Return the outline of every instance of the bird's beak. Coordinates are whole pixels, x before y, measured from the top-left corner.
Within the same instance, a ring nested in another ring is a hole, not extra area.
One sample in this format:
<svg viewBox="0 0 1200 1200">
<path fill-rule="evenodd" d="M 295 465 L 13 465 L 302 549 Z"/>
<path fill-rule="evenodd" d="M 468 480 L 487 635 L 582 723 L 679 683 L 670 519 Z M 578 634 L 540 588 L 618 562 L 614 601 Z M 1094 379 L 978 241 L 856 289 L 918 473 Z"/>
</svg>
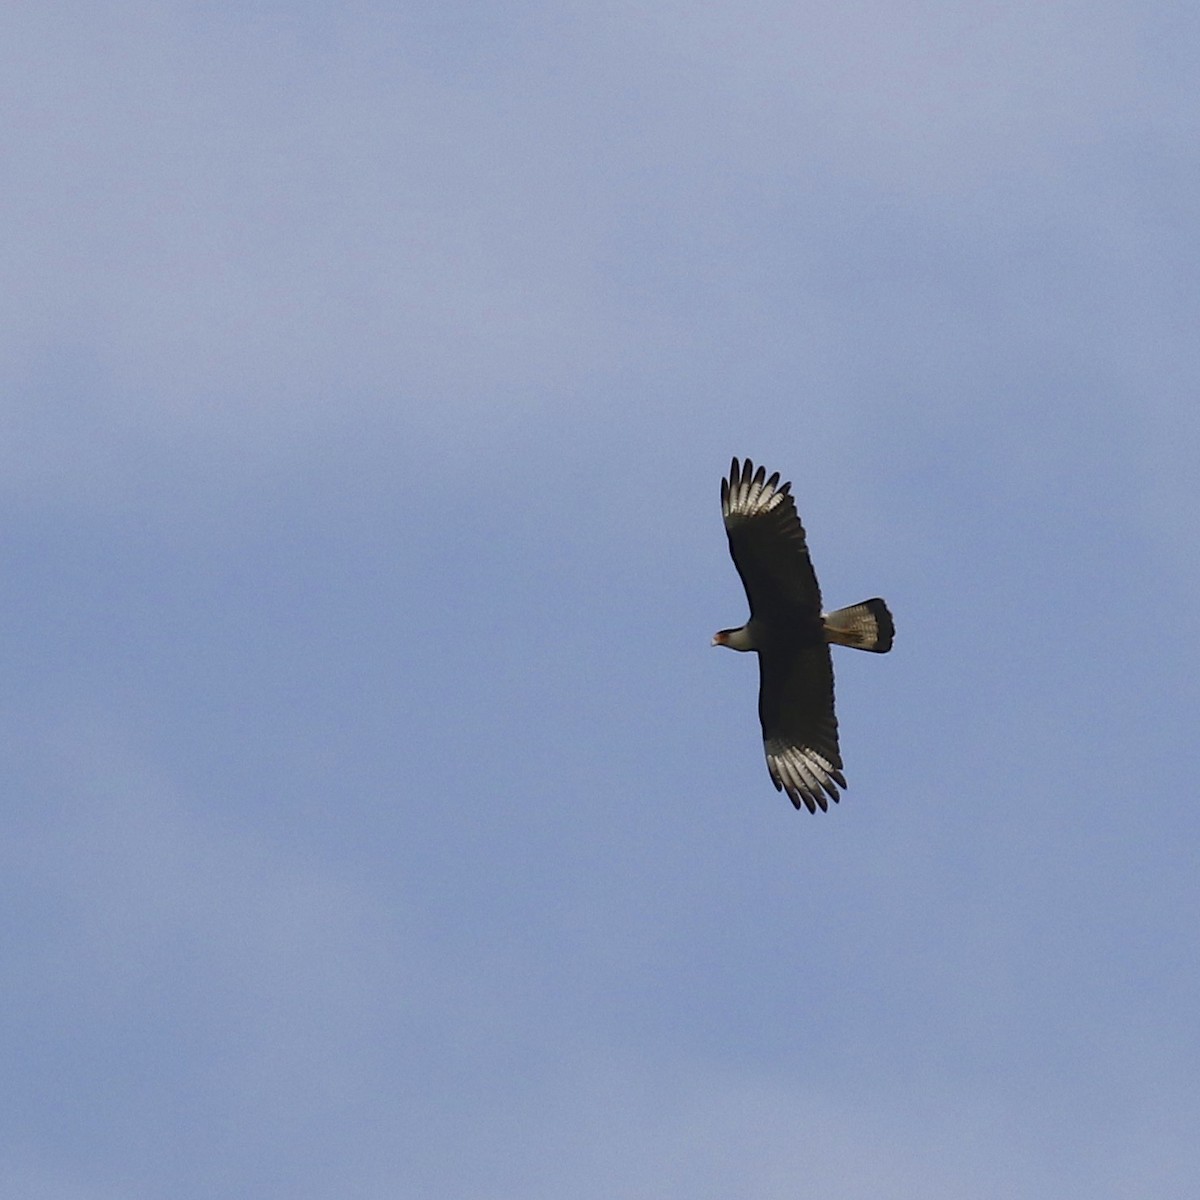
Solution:
<svg viewBox="0 0 1200 1200">
<path fill-rule="evenodd" d="M 725 644 L 725 636 L 719 632 L 714 635 L 710 644 L 712 646 L 717 646 Z"/>
</svg>

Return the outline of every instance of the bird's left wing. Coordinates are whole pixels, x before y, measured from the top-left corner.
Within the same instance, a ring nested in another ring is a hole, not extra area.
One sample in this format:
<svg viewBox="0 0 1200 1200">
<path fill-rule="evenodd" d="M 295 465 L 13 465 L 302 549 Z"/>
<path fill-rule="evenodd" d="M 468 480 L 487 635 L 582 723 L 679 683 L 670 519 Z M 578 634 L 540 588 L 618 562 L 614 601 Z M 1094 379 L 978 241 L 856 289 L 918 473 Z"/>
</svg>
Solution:
<svg viewBox="0 0 1200 1200">
<path fill-rule="evenodd" d="M 800 612 L 816 617 L 821 611 L 820 589 L 809 556 L 805 534 L 788 483 L 780 483 L 778 472 L 767 478 L 764 467 L 755 468 L 751 460 L 733 459 L 729 477 L 722 480 L 721 492 L 722 510 L 732 558 L 745 587 L 752 615 L 768 618 L 774 611 L 783 616 Z"/>
</svg>

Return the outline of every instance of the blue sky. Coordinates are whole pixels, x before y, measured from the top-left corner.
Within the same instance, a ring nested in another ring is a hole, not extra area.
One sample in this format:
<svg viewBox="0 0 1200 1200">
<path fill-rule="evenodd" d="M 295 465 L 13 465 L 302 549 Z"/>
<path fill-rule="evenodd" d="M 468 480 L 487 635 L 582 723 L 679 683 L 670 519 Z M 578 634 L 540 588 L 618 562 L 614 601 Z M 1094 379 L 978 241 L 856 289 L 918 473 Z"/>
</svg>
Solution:
<svg viewBox="0 0 1200 1200">
<path fill-rule="evenodd" d="M 1200 820 L 1195 802 L 1198 283 L 1200 16 L 1176 3 L 186 5 L 11 5 L 0 18 L 4 180 L 0 185 L 0 434 L 4 1004 L 0 1184 L 28 1200 L 255 1197 L 454 1198 L 1191 1198 L 1200 1174 Z M 756 720 L 754 662 L 708 647 L 746 608 L 719 523 L 718 481 L 735 453 L 790 477 L 829 604 L 886 595 L 898 619 L 894 653 L 836 658 L 848 793 L 828 815 L 796 813 L 768 781 Z"/>
</svg>

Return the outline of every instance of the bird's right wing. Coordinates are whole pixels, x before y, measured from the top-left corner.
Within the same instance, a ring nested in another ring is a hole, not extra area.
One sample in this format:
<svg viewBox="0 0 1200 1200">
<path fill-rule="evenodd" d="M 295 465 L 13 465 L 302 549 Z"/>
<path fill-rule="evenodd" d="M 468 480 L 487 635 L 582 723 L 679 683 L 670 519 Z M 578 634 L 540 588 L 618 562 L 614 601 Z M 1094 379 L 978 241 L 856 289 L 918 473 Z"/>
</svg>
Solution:
<svg viewBox="0 0 1200 1200">
<path fill-rule="evenodd" d="M 797 809 L 803 803 L 811 812 L 827 810 L 827 797 L 836 803 L 839 798 L 838 787 L 845 788 L 834 707 L 834 684 L 829 645 L 821 644 L 785 649 L 767 649 L 759 653 L 760 671 L 759 711 L 768 770 L 777 790 L 784 790 Z"/>
</svg>

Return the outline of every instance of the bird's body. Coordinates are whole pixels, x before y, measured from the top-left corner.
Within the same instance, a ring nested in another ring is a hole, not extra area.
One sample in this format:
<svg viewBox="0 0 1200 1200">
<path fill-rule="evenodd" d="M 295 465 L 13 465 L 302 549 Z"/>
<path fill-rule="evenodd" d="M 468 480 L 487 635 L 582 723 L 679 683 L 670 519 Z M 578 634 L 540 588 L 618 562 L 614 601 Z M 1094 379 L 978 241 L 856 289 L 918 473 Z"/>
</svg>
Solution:
<svg viewBox="0 0 1200 1200">
<path fill-rule="evenodd" d="M 732 558 L 744 584 L 751 611 L 750 618 L 742 628 L 719 631 L 712 644 L 758 653 L 760 672 L 759 713 L 768 768 L 777 790 L 785 790 L 796 809 L 804 805 L 811 813 L 839 799 L 838 787 L 846 788 L 838 742 L 830 642 L 881 653 L 891 649 L 895 628 L 885 602 L 877 598 L 827 614 L 822 611 L 819 588 L 789 483 L 780 484 L 778 472 L 767 479 L 764 468 L 733 458 L 729 479 L 721 481 L 722 510 Z"/>
</svg>

